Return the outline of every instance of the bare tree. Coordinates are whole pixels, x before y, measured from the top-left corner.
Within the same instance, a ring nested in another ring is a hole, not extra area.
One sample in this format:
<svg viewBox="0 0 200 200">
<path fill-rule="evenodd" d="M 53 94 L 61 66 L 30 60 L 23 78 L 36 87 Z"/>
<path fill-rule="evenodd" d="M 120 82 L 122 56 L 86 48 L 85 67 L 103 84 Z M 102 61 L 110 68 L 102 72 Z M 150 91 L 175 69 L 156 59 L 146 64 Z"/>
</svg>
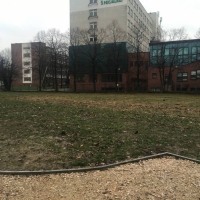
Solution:
<svg viewBox="0 0 200 200">
<path fill-rule="evenodd" d="M 52 68 L 53 75 L 54 77 L 54 82 L 55 90 L 57 93 L 58 89 L 58 84 L 59 70 L 59 66 L 60 58 L 62 57 L 62 53 L 65 52 L 66 52 L 67 46 L 64 36 L 58 30 L 54 29 L 50 29 L 46 34 L 46 44 L 49 48 L 49 61 L 50 65 Z"/>
<path fill-rule="evenodd" d="M 108 62 L 112 70 L 114 70 L 115 76 L 115 84 L 116 90 L 118 89 L 119 85 L 118 83 L 119 79 L 119 73 L 122 69 L 121 70 L 120 66 L 124 60 L 124 63 L 127 59 L 127 53 L 125 49 L 126 48 L 123 48 L 122 42 L 126 41 L 127 35 L 125 31 L 119 26 L 118 21 L 114 20 L 107 26 L 106 30 L 106 34 L 107 34 L 106 38 L 106 42 L 109 42 L 110 44 L 106 46 L 105 53 L 106 53 L 106 57 L 109 62 Z"/>
<path fill-rule="evenodd" d="M 196 33 L 195 38 L 200 39 L 200 27 Z"/>
<path fill-rule="evenodd" d="M 69 33 L 66 34 L 67 39 L 68 37 L 69 43 L 69 56 L 70 72 L 72 72 L 72 73 L 74 77 L 73 83 L 74 87 L 74 92 L 76 92 L 76 82 L 77 70 L 80 63 L 79 57 L 81 50 L 81 46 L 80 48 L 81 42 L 81 32 L 79 28 L 75 29 L 71 29 Z"/>
<path fill-rule="evenodd" d="M 189 39 L 188 38 L 187 30 L 183 27 L 182 28 L 172 29 L 169 30 L 167 35 L 168 37 L 168 41 L 183 40 Z"/>
<path fill-rule="evenodd" d="M 11 53 L 10 49 L 6 49 L 0 52 L 0 80 L 3 82 L 4 88 L 6 91 L 10 91 L 11 89 L 12 84 L 15 79 L 19 74 L 19 69 L 18 71 L 19 65 L 18 67 L 19 61 L 19 60 L 18 56 L 13 53 L 12 52 L 12 56 Z"/>
<path fill-rule="evenodd" d="M 31 48 L 32 46 L 32 56 L 33 54 L 32 63 L 32 68 L 34 72 L 38 75 L 39 85 L 39 91 L 41 91 L 43 86 L 43 84 L 45 77 L 47 69 L 46 51 L 46 44 L 42 42 L 41 43 L 40 36 L 41 33 L 38 33 L 35 38 L 36 41 L 38 41 L 40 42 L 32 43 Z"/>
<path fill-rule="evenodd" d="M 181 70 L 178 66 L 182 64 L 183 63 L 187 63 L 189 58 L 188 57 L 184 55 L 184 51 L 187 51 L 187 42 L 182 42 L 170 43 L 170 48 L 168 43 L 171 41 L 178 41 L 187 40 L 188 38 L 187 30 L 183 27 L 181 28 L 166 30 L 162 29 L 162 33 L 161 37 L 164 41 L 156 44 L 156 41 L 150 41 L 153 43 L 158 47 L 156 49 L 152 49 L 150 57 L 151 61 L 151 65 L 159 70 L 159 73 L 162 90 L 164 92 L 168 91 L 170 83 L 171 85 L 172 83 L 172 72 L 175 70 Z M 163 42 L 167 40 L 169 42 Z"/>
<path fill-rule="evenodd" d="M 106 37 L 106 33 L 105 29 L 100 29 L 92 28 L 94 29 L 86 30 L 81 30 L 81 42 L 85 45 L 81 46 L 81 53 L 84 57 L 84 61 L 91 69 L 91 73 L 93 85 L 93 91 L 96 92 L 96 72 L 97 68 L 101 65 L 103 57 L 102 43 L 103 43 Z"/>
<path fill-rule="evenodd" d="M 43 42 L 44 44 L 39 45 L 35 45 L 36 54 L 36 58 L 37 62 L 36 61 L 37 68 L 36 68 L 39 74 L 40 83 L 40 87 L 41 87 L 44 77 L 48 72 L 48 75 L 52 77 L 56 93 L 58 90 L 58 81 L 59 77 L 62 81 L 63 74 L 62 76 L 63 69 L 63 59 L 66 58 L 68 45 L 66 39 L 62 33 L 58 30 L 54 29 L 51 29 L 46 32 L 44 31 L 39 32 L 34 39 L 39 42 Z M 67 63 L 66 61 L 65 64 Z"/>
<path fill-rule="evenodd" d="M 148 38 L 146 37 L 147 33 L 147 28 L 141 23 L 137 23 L 133 30 L 133 36 L 132 38 L 129 34 L 128 38 L 129 42 L 131 45 L 131 52 L 133 53 L 134 57 L 135 64 L 136 68 L 135 72 L 136 74 L 136 83 L 135 87 L 138 91 L 140 88 L 140 77 L 144 72 L 144 66 L 146 62 L 146 56 L 145 52 L 149 51 L 148 50 Z"/>
</svg>

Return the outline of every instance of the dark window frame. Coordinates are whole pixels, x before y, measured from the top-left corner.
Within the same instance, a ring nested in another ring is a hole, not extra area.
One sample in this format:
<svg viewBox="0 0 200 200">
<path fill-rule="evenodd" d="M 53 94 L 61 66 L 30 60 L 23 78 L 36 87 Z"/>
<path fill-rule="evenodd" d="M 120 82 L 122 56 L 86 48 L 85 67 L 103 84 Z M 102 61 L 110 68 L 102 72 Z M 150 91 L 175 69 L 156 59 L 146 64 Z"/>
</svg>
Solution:
<svg viewBox="0 0 200 200">
<path fill-rule="evenodd" d="M 85 82 L 85 75 L 83 74 L 77 74 L 76 77 L 76 82 Z"/>
<path fill-rule="evenodd" d="M 29 53 L 24 53 L 23 57 L 24 55 L 24 59 L 26 56 L 26 58 L 30 58 L 31 56 L 31 54 Z"/>
<path fill-rule="evenodd" d="M 115 74 L 102 74 L 101 77 L 101 82 L 116 82 L 116 76 Z M 120 73 L 117 75 L 118 77 L 117 78 L 117 82 L 122 82 L 122 73 Z"/>
<path fill-rule="evenodd" d="M 152 73 L 152 79 L 157 79 L 157 73 Z"/>
<path fill-rule="evenodd" d="M 24 74 L 30 74 L 31 72 L 31 70 L 29 69 L 24 69 Z"/>
<path fill-rule="evenodd" d="M 24 77 L 24 82 L 31 82 L 31 77 Z M 25 80 L 25 79 L 28 79 L 28 80 Z M 30 80 L 29 80 L 30 79 Z"/>
<path fill-rule="evenodd" d="M 187 82 L 188 80 L 188 72 L 178 72 L 177 75 L 177 82 Z M 186 75 L 187 74 L 187 76 L 183 76 Z M 186 79 L 186 77 L 187 77 L 187 78 Z"/>
</svg>

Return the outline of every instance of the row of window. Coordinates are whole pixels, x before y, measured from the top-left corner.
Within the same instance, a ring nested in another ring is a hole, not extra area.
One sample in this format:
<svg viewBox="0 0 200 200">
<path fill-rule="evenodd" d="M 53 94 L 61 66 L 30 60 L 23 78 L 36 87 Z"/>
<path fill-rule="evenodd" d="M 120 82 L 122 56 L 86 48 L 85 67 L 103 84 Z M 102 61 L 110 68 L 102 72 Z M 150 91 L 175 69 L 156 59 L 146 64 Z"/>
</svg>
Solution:
<svg viewBox="0 0 200 200">
<path fill-rule="evenodd" d="M 97 0 L 90 0 L 89 3 L 90 4 L 96 4 L 97 2 Z"/>
<path fill-rule="evenodd" d="M 130 62 L 130 67 L 137 66 L 138 66 L 138 64 L 141 66 L 145 66 L 147 70 L 149 63 L 148 61 L 133 61 L 135 62 L 131 61 Z"/>
<path fill-rule="evenodd" d="M 146 45 L 144 44 L 137 44 L 137 39 L 135 39 L 132 35 L 128 33 L 127 37 L 129 42 L 132 44 L 134 44 L 135 47 L 139 45 L 141 46 L 139 47 L 143 48 L 140 50 L 148 52 L 149 51 L 148 42 L 148 37 L 147 39 L 145 35 L 144 38 L 143 42 L 144 41 L 146 41 Z"/>
<path fill-rule="evenodd" d="M 144 31 L 139 29 L 134 25 L 130 22 L 130 20 L 127 21 L 127 26 L 133 31 L 137 38 L 139 35 L 140 39 L 144 39 L 142 40 L 149 44 L 149 39 L 145 33 L 144 35 L 145 32 Z"/>
<path fill-rule="evenodd" d="M 189 48 L 187 47 L 182 48 L 178 49 L 180 48 L 175 49 L 177 48 L 167 48 L 162 51 L 161 49 L 154 49 L 152 52 L 152 56 L 161 56 L 163 53 L 165 56 L 172 55 L 188 55 L 189 53 Z"/>
<path fill-rule="evenodd" d="M 31 82 L 32 78 L 31 80 L 31 77 L 24 77 L 24 82 Z"/>
<path fill-rule="evenodd" d="M 168 62 L 174 61 L 172 62 L 177 63 L 177 65 L 179 64 L 180 65 L 185 63 L 186 64 L 190 62 L 190 58 L 191 58 L 191 62 L 193 62 L 200 61 L 200 54 L 196 54 L 198 55 L 190 55 L 192 56 L 187 55 L 171 56 L 165 57 L 165 61 Z M 157 57 L 152 57 L 152 62 L 157 62 Z"/>
<path fill-rule="evenodd" d="M 97 17 L 97 9 L 92 9 L 90 10 L 89 11 L 89 17 Z"/>
<path fill-rule="evenodd" d="M 30 47 L 23 47 L 24 50 L 30 50 Z"/>
<path fill-rule="evenodd" d="M 140 19 L 134 12 L 134 19 L 139 25 L 143 27 L 144 31 L 145 31 L 149 34 L 151 34 L 151 32 L 148 28 L 148 26 L 147 28 L 141 19 L 140 21 Z M 128 6 L 128 11 L 129 15 L 133 18 L 133 12 Z M 128 20 L 129 22 L 127 23 L 131 23 L 130 20 Z"/>
<path fill-rule="evenodd" d="M 25 69 L 24 72 L 24 74 L 30 74 L 31 72 L 31 70 L 29 69 Z"/>
<path fill-rule="evenodd" d="M 163 53 L 161 49 L 153 49 L 152 54 L 152 56 L 158 56 L 164 53 L 164 55 L 185 55 L 189 54 L 189 47 L 184 47 L 180 48 L 179 47 L 175 48 L 167 48 L 163 49 Z M 191 48 L 191 54 L 197 55 L 195 54 L 200 54 L 200 48 L 199 46 L 195 46 Z"/>
<path fill-rule="evenodd" d="M 24 55 L 24 59 L 25 57 L 28 58 L 29 57 L 30 59 L 30 53 L 24 53 L 23 57 Z"/>
<path fill-rule="evenodd" d="M 89 24 L 89 28 L 92 29 L 97 29 L 97 22 L 92 22 Z"/>
<path fill-rule="evenodd" d="M 178 72 L 177 75 L 177 81 L 179 82 L 183 82 L 188 81 L 188 73 L 186 72 Z M 200 79 L 200 70 L 193 70 L 195 71 L 191 71 L 190 74 L 190 79 L 193 80 Z M 152 79 L 157 79 L 157 73 L 152 73 Z M 167 74 L 166 77 L 166 81 L 168 77 L 168 76 Z"/>
<path fill-rule="evenodd" d="M 24 64 L 23 62 L 24 66 L 30 66 L 30 62 L 24 62 Z"/>
<path fill-rule="evenodd" d="M 115 74 L 102 74 L 101 77 L 101 82 L 116 82 L 117 79 L 117 82 L 122 82 L 122 74 L 118 74 L 117 76 L 117 78 Z M 85 82 L 85 75 L 83 74 L 78 74 L 76 77 L 76 81 L 79 82 Z M 93 82 L 93 79 L 95 79 L 96 82 L 97 80 L 97 76 L 96 74 L 94 78 L 92 75 L 90 75 L 89 78 L 89 82 Z"/>
<path fill-rule="evenodd" d="M 148 18 L 142 10 L 138 5 L 135 0 L 134 1 L 134 6 L 136 10 L 137 12 L 138 10 L 138 12 L 141 16 L 145 22 L 147 22 L 148 25 L 152 26 L 152 25 Z M 128 8 L 128 13 L 131 14 L 131 10 L 132 10 L 129 6 Z M 133 6 L 133 0 L 129 0 L 129 1 Z M 133 14 L 133 11 L 132 12 Z"/>
</svg>

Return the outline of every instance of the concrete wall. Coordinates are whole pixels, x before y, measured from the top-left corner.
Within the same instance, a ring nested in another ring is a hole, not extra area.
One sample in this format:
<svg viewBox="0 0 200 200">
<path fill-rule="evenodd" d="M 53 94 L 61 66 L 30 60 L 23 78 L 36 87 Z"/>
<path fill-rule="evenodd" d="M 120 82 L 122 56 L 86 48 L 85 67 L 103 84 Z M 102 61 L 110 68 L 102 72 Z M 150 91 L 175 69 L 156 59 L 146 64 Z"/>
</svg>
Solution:
<svg viewBox="0 0 200 200">
<path fill-rule="evenodd" d="M 110 3 L 108 3 L 112 1 L 108 0 L 97 0 L 97 4 L 90 4 L 90 0 L 70 0 L 70 13 L 74 12 L 85 11 L 87 10 L 88 11 L 91 9 L 97 9 L 113 7 L 118 6 L 127 5 L 127 1 L 129 0 L 121 0 L 121 2 Z"/>
<path fill-rule="evenodd" d="M 76 13 L 71 13 L 70 27 L 71 29 L 76 28 L 85 29 L 89 29 L 89 23 L 92 22 L 97 22 L 97 27 L 100 28 L 106 28 L 113 20 L 117 20 L 121 28 L 125 31 L 127 31 L 127 7 L 123 5 L 124 6 L 117 6 L 108 8 L 98 9 L 97 12 L 98 18 L 89 18 L 89 10 L 85 11 L 75 12 Z"/>
</svg>

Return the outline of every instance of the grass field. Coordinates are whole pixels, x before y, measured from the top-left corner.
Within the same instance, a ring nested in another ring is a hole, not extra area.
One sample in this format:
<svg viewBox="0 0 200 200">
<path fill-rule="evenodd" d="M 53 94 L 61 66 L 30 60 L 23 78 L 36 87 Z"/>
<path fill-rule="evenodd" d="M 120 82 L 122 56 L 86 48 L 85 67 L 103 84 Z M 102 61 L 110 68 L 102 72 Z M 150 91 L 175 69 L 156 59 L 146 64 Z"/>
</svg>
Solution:
<svg viewBox="0 0 200 200">
<path fill-rule="evenodd" d="M 0 170 L 31 170 L 52 169 L 73 168 L 78 167 L 102 165 L 124 160 L 168 151 L 169 152 L 191 157 L 200 160 L 200 95 L 174 94 L 89 94 L 49 93 L 12 93 L 0 92 Z"/>
</svg>

